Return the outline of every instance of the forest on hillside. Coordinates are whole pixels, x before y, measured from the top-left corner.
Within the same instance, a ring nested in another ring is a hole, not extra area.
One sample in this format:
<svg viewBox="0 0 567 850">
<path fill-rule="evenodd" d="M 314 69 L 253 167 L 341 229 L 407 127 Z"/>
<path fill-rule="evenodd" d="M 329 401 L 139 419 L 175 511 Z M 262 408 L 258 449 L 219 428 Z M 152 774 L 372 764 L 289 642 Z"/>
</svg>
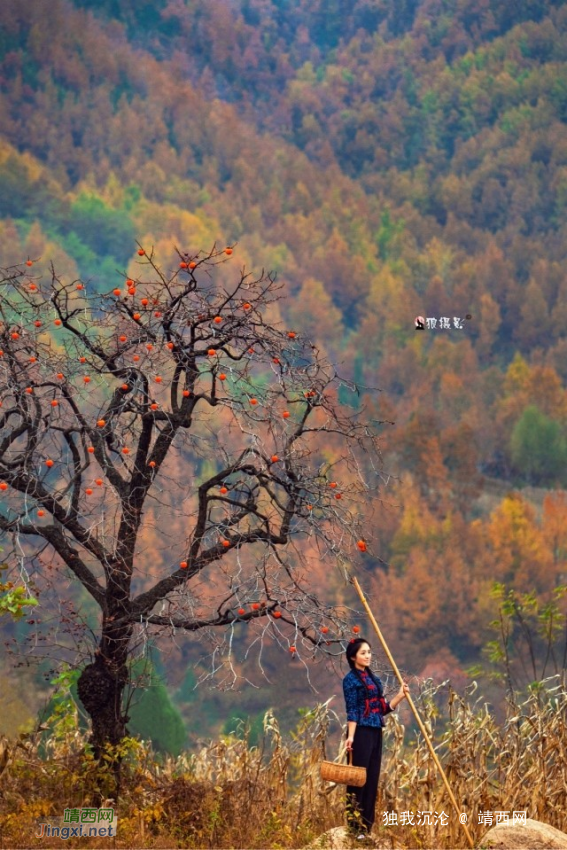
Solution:
<svg viewBox="0 0 567 850">
<path fill-rule="evenodd" d="M 234 263 L 220 272 L 225 280 L 235 268 L 272 270 L 285 290 L 274 320 L 292 329 L 336 363 L 344 379 L 338 398 L 382 424 L 383 484 L 368 515 L 368 553 L 357 565 L 396 656 L 410 675 L 465 678 L 464 671 L 481 662 L 505 591 L 531 597 L 537 666 L 523 673 L 518 630 L 509 642 L 520 682 L 565 669 L 567 556 L 567 124 L 567 4 L 554 0 L 526 0 L 520 3 L 461 0 L 147 0 L 5 0 L 0 7 L 0 265 L 9 266 L 29 260 L 103 294 L 138 273 L 136 242 L 153 249 L 165 266 L 178 263 L 177 249 L 189 253 L 234 244 Z M 166 675 L 192 735 L 198 735 L 194 716 L 197 648 L 168 648 Z M 9 647 L 37 642 L 44 626 L 35 615 L 2 628 Z M 325 597 L 345 595 L 341 582 L 310 552 L 311 582 Z M 139 558 L 142 574 L 165 570 L 167 555 L 157 537 L 145 540 Z M 294 662 L 273 652 L 268 664 L 292 690 L 294 703 L 312 695 L 299 689 Z M 224 696 L 201 695 L 212 733 L 227 721 Z M 242 703 L 230 722 L 270 704 L 270 689 L 262 685 L 261 698 Z M 13 718 L 29 711 L 29 681 L 12 706 Z M 337 693 L 337 687 L 316 668 L 313 678 L 322 693 Z M 196 478 L 216 459 L 190 458 Z M 435 326 L 416 332 L 416 316 L 436 319 Z"/>
</svg>

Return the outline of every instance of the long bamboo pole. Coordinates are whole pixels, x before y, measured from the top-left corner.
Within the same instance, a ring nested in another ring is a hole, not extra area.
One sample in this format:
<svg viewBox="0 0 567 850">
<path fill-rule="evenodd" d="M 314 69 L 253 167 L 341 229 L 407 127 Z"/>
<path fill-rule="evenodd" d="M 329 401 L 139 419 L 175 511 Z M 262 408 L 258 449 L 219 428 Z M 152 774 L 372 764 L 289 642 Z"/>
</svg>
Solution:
<svg viewBox="0 0 567 850">
<path fill-rule="evenodd" d="M 408 694 L 407 699 L 439 772 L 442 778 L 454 809 L 461 823 L 460 817 L 461 811 L 458 806 L 443 769 L 422 721 L 410 695 Z M 391 653 L 365 597 L 356 577 L 352 576 L 352 582 L 359 595 L 393 670 L 400 683 L 403 684 L 403 679 Z M 466 823 L 462 823 L 469 845 L 474 850 L 474 842 L 468 830 Z"/>
</svg>

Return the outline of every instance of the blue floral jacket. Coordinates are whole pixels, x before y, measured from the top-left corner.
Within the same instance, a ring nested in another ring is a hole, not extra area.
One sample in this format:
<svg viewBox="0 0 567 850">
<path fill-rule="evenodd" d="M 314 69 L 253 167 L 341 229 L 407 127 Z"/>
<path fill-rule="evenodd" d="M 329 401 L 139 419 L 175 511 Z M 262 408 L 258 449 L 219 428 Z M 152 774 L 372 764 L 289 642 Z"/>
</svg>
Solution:
<svg viewBox="0 0 567 850">
<path fill-rule="evenodd" d="M 356 673 L 352 670 L 343 678 L 343 689 L 346 707 L 347 721 L 353 721 L 362 726 L 381 727 L 385 725 L 384 716 L 393 710 L 384 697 L 381 680 L 367 670 L 361 671 L 361 675 L 366 684 L 366 688 Z"/>
</svg>

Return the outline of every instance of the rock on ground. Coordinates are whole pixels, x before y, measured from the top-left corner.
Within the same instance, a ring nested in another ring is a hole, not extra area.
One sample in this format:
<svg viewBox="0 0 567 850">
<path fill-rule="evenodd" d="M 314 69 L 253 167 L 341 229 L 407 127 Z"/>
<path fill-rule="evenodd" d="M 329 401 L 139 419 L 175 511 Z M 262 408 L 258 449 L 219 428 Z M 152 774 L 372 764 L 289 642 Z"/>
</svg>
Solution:
<svg viewBox="0 0 567 850">
<path fill-rule="evenodd" d="M 312 842 L 306 850 L 354 850 L 354 848 L 364 848 L 372 850 L 391 850 L 391 843 L 378 843 L 372 836 L 364 842 L 359 842 L 349 833 L 345 827 L 335 827 L 325 832 Z"/>
<path fill-rule="evenodd" d="M 483 848 L 490 848 L 496 850 L 567 850 L 567 834 L 547 824 L 528 818 L 525 824 L 499 823 L 488 831 L 479 842 L 479 846 Z"/>
<path fill-rule="evenodd" d="M 547 824 L 531 819 L 526 819 L 525 824 L 500 823 L 490 829 L 476 845 L 483 850 L 567 850 L 567 834 Z M 354 850 L 358 848 L 369 850 L 390 850 L 393 846 L 386 837 L 381 837 L 380 842 L 372 836 L 364 843 L 356 841 L 345 827 L 335 827 L 318 836 L 305 850 Z"/>
</svg>

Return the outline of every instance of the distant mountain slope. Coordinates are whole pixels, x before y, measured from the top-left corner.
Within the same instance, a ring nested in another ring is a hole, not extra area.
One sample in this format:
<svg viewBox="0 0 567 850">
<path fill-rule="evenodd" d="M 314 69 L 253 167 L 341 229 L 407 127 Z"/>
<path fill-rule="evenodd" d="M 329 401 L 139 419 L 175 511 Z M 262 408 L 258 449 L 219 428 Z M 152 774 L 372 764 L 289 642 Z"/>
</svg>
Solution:
<svg viewBox="0 0 567 850">
<path fill-rule="evenodd" d="M 477 465 L 496 474 L 511 474 L 510 434 L 531 401 L 563 429 L 567 420 L 562 384 L 567 377 L 567 277 L 564 271 L 567 198 L 567 132 L 562 87 L 567 91 L 567 7 L 552 3 L 408 3 L 400 6 L 368 0 L 326 7 L 319 3 L 136 2 L 78 3 L 56 0 L 48 7 L 23 0 L 1 5 L 0 104 L 4 141 L 0 143 L 0 213 L 17 224 L 18 239 L 4 238 L 12 253 L 54 250 L 60 265 L 106 286 L 132 257 L 134 236 L 156 242 L 167 254 L 175 244 L 196 249 L 215 240 L 239 243 L 239 257 L 250 266 L 274 268 L 292 299 L 283 303 L 284 316 L 330 351 L 353 381 L 386 389 L 399 423 L 409 421 L 421 397 L 448 427 L 470 427 L 478 438 Z M 534 370 L 547 369 L 550 384 L 506 377 L 518 351 Z M 450 327 L 415 337 L 414 316 L 445 317 Z M 444 457 L 454 475 L 454 439 L 445 435 Z M 497 387 L 514 399 L 497 398 Z"/>
</svg>

